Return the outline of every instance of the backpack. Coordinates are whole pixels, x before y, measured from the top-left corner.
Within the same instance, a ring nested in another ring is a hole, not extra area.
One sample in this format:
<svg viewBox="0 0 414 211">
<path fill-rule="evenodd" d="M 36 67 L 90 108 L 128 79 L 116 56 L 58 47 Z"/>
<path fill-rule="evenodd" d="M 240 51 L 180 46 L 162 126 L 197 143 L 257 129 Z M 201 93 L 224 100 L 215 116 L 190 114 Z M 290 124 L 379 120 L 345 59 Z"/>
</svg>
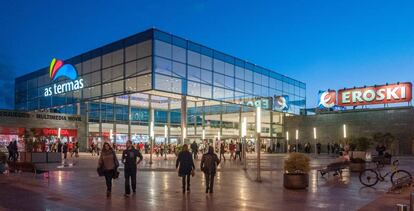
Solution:
<svg viewBox="0 0 414 211">
<path fill-rule="evenodd" d="M 206 154 L 204 158 L 204 160 L 203 171 L 207 173 L 211 173 L 211 172 L 215 171 L 215 156 L 211 154 Z"/>
</svg>

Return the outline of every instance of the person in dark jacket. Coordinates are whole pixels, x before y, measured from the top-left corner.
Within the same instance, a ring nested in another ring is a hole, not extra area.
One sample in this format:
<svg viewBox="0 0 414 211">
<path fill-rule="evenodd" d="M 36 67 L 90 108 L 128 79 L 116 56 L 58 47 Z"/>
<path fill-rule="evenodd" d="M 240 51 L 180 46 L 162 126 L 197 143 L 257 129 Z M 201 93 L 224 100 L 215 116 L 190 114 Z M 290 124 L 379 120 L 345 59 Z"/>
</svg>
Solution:
<svg viewBox="0 0 414 211">
<path fill-rule="evenodd" d="M 214 179 L 214 177 L 216 173 L 217 165 L 219 165 L 220 161 L 217 156 L 214 152 L 214 147 L 210 146 L 207 153 L 202 156 L 201 164 L 200 165 L 201 169 L 204 173 L 206 181 L 206 193 L 211 192 L 209 193 L 213 193 Z"/>
<path fill-rule="evenodd" d="M 188 145 L 184 143 L 182 151 L 178 154 L 178 157 L 176 161 L 176 168 L 180 167 L 179 168 L 178 173 L 181 178 L 182 176 L 182 183 L 183 193 L 185 193 L 186 189 L 189 193 L 190 191 L 190 177 L 192 172 L 195 168 L 194 162 L 191 154 L 188 149 Z M 187 190 L 186 187 L 186 183 L 187 185 Z"/>
<path fill-rule="evenodd" d="M 197 157 L 198 151 L 198 146 L 196 142 L 194 140 L 192 144 L 191 143 L 191 148 L 193 156 L 194 159 L 198 159 L 198 155 Z"/>
<path fill-rule="evenodd" d="M 136 181 L 137 165 L 143 160 L 143 156 L 142 155 L 139 151 L 135 149 L 130 140 L 129 139 L 126 143 L 126 145 L 127 149 L 123 151 L 122 158 L 122 162 L 124 165 L 125 185 L 125 195 L 127 198 L 130 194 L 130 179 L 133 193 L 134 195 L 136 192 Z M 138 162 L 137 158 L 139 158 Z"/>
<path fill-rule="evenodd" d="M 106 184 L 107 188 L 107 197 L 111 197 L 112 184 L 112 180 L 115 176 L 119 163 L 116 156 L 115 152 L 111 147 L 110 143 L 105 142 L 103 146 L 103 149 L 101 154 L 99 158 L 98 167 L 99 168 L 101 168 L 105 177 Z"/>
<path fill-rule="evenodd" d="M 64 143 L 63 147 L 62 148 L 62 152 L 64 155 L 64 159 L 66 160 L 67 159 L 68 147 L 67 143 Z"/>
</svg>

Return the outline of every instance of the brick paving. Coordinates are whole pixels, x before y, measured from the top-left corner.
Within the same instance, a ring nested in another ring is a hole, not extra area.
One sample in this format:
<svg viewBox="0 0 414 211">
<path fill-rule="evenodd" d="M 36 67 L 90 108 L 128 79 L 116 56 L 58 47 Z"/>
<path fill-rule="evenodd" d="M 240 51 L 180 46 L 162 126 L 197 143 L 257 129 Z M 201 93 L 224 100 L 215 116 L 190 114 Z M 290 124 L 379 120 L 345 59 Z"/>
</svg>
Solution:
<svg viewBox="0 0 414 211">
<path fill-rule="evenodd" d="M 254 156 L 249 156 L 248 171 L 242 170 L 242 165 L 237 161 L 227 161 L 221 166 L 216 179 L 214 194 L 204 194 L 204 178 L 199 170 L 196 171 L 196 176 L 192 178 L 191 193 L 182 194 L 181 190 L 181 182 L 174 167 L 175 159 L 171 155 L 166 162 L 163 158 L 155 158 L 152 167 L 148 163 L 148 155 L 145 156 L 145 161 L 138 169 L 137 194 L 125 199 L 123 195 L 124 182 L 122 170 L 119 179 L 114 181 L 112 197 L 107 200 L 106 195 L 104 178 L 98 177 L 96 171 L 97 157 L 92 157 L 88 154 L 81 154 L 76 165 L 67 167 L 55 164 L 42 165 L 42 167 L 52 170 L 49 180 L 39 174 L 35 179 L 31 174 L 24 173 L 20 174 L 0 175 L 0 210 L 166 210 L 265 210 L 359 210 L 378 210 L 378 203 L 371 204 L 382 197 L 388 198 L 386 192 L 391 183 L 380 183 L 374 188 L 363 188 L 358 179 L 357 174 L 345 172 L 342 178 L 335 177 L 321 178 L 317 179 L 316 169 L 329 163 L 333 158 L 325 155 L 317 158 L 312 158 L 310 180 L 310 185 L 308 189 L 299 191 L 287 190 L 283 188 L 282 167 L 285 155 L 263 155 L 263 162 L 262 183 L 255 182 Z M 401 168 L 413 171 L 414 157 L 400 157 Z M 395 199 L 389 203 L 396 203 L 399 199 Z M 383 206 L 385 210 L 393 206 Z M 197 160 L 195 167 L 199 168 L 199 164 Z M 407 194 L 403 193 L 400 198 Z"/>
</svg>

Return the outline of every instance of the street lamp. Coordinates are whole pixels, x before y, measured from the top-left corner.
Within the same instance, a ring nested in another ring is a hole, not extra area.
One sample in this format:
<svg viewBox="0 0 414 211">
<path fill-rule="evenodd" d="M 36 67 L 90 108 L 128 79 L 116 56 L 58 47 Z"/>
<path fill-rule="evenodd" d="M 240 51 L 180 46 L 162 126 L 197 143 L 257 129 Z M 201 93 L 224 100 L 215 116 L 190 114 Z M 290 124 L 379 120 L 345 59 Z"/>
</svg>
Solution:
<svg viewBox="0 0 414 211">
<path fill-rule="evenodd" d="M 343 124 L 343 135 L 344 139 L 347 138 L 347 129 L 346 124 Z"/>
<path fill-rule="evenodd" d="M 286 131 L 286 141 L 287 147 L 286 145 L 287 152 L 290 152 L 289 145 L 289 131 Z"/>
<path fill-rule="evenodd" d="M 261 182 L 261 175 L 260 165 L 261 167 L 260 158 L 260 154 L 261 146 L 260 141 L 261 123 L 261 109 L 262 108 L 258 107 L 256 109 L 256 142 L 257 160 L 257 176 L 256 181 Z"/>
<path fill-rule="evenodd" d="M 314 126 L 313 131 L 313 136 L 315 144 L 315 154 L 317 154 L 317 145 L 316 141 L 317 137 L 316 129 Z"/>
<path fill-rule="evenodd" d="M 205 129 L 203 129 L 202 132 L 202 138 L 204 142 L 205 139 Z"/>
<path fill-rule="evenodd" d="M 296 143 L 296 147 L 295 151 L 298 152 L 299 151 L 298 146 L 299 132 L 298 128 L 297 130 L 296 128 L 295 135 Z"/>
</svg>

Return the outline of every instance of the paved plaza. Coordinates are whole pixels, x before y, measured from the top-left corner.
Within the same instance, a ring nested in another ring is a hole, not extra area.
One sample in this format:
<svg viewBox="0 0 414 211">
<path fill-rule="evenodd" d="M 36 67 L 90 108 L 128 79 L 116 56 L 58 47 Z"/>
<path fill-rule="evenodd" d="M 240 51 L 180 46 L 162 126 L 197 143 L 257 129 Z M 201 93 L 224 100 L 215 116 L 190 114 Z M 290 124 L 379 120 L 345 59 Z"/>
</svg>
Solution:
<svg viewBox="0 0 414 211">
<path fill-rule="evenodd" d="M 407 202 L 408 193 L 392 194 L 386 193 L 391 183 L 380 183 L 375 188 L 363 188 L 358 179 L 357 174 L 345 172 L 342 178 L 329 176 L 325 179 L 316 174 L 316 169 L 329 163 L 333 158 L 326 155 L 317 156 L 312 155 L 310 181 L 310 187 L 306 190 L 297 191 L 284 189 L 282 176 L 283 160 L 286 155 L 263 155 L 262 159 L 263 170 L 261 183 L 257 183 L 254 156 L 249 154 L 248 170 L 244 171 L 239 161 L 228 161 L 222 163 L 218 173 L 213 194 L 204 193 L 204 179 L 200 170 L 196 171 L 195 177 L 191 178 L 191 193 L 182 194 L 181 190 L 181 181 L 175 169 L 175 157 L 170 155 L 167 159 L 154 157 L 154 163 L 151 167 L 148 163 L 148 155 L 144 156 L 145 161 L 140 165 L 138 173 L 137 194 L 127 198 L 123 197 L 124 182 L 122 168 L 120 178 L 114 181 L 112 197 L 106 198 L 104 177 L 98 177 L 96 171 L 97 157 L 93 157 L 89 154 L 81 154 L 75 165 L 64 166 L 55 164 L 49 164 L 41 166 L 51 170 L 49 181 L 45 176 L 38 175 L 35 179 L 31 174 L 24 173 L 20 174 L 0 175 L 0 210 L 167 210 L 293 210 L 376 210 L 380 209 L 387 210 L 394 208 L 383 204 L 389 199 L 395 200 L 387 204 L 398 202 Z M 414 157 L 400 157 L 401 168 L 408 169 L 413 172 Z M 199 160 L 195 163 L 199 170 Z"/>
</svg>

